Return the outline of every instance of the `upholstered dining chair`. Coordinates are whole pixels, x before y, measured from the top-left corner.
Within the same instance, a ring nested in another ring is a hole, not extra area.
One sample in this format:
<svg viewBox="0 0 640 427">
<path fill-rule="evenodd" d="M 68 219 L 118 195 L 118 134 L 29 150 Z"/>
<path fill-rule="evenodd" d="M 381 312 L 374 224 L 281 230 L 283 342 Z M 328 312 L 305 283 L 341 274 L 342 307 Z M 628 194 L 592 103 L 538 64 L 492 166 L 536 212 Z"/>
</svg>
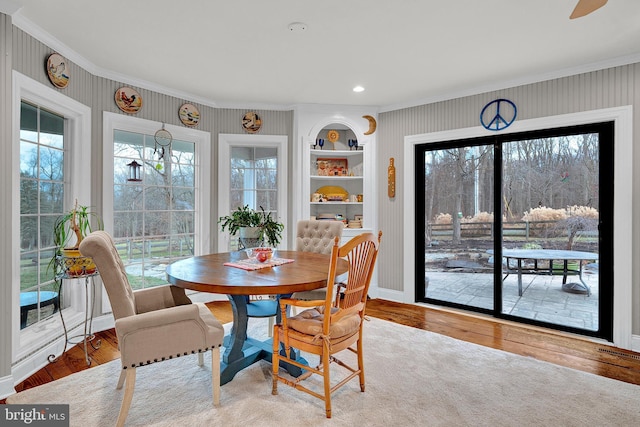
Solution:
<svg viewBox="0 0 640 427">
<path fill-rule="evenodd" d="M 331 253 L 335 238 L 341 239 L 344 227 L 344 223 L 340 221 L 320 220 L 301 220 L 297 222 L 296 243 L 296 251 L 321 253 L 322 254 L 329 254 Z M 308 291 L 297 292 L 292 295 L 292 298 L 303 300 L 324 300 L 328 288 L 322 288 Z"/>
<path fill-rule="evenodd" d="M 341 238 L 344 225 L 342 221 L 316 220 L 301 220 L 297 222 L 296 243 L 296 251 L 330 254 L 335 236 Z M 253 296 L 247 299 L 247 317 L 268 318 L 268 335 L 271 337 L 273 329 L 274 320 L 277 315 L 279 302 L 279 296 Z M 291 298 L 307 300 L 314 300 L 323 299 L 327 289 L 322 288 L 314 290 L 294 293 Z"/>
<path fill-rule="evenodd" d="M 282 322 L 274 326 L 272 363 L 273 375 L 272 394 L 277 394 L 278 381 L 325 401 L 326 418 L 331 418 L 331 394 L 352 379 L 359 376 L 361 392 L 365 392 L 365 378 L 363 362 L 363 325 L 368 291 L 377 257 L 382 232 L 377 237 L 372 233 L 364 233 L 353 238 L 340 248 L 338 238 L 334 239 L 327 281 L 328 285 L 324 300 L 309 301 L 281 298 L 280 303 Z M 348 272 L 349 278 L 343 291 L 344 297 L 339 299 L 332 298 L 335 282 L 336 268 L 339 258 L 346 258 L 349 264 Z M 314 368 L 302 364 L 292 356 L 292 348 L 320 356 L 319 365 Z M 293 380 L 279 374 L 280 360 L 305 369 L 305 373 Z M 346 369 L 347 373 L 339 382 L 331 381 L 330 366 L 333 362 Z M 347 363 L 334 356 L 345 349 L 357 354 L 357 368 L 353 362 Z M 315 387 L 303 381 L 315 374 L 323 377 L 323 388 Z M 307 308 L 300 313 L 288 318 L 286 309 L 287 305 Z M 279 352 L 281 343 L 284 343 L 284 353 Z"/>
<path fill-rule="evenodd" d="M 278 296 L 274 295 L 252 295 L 246 297 L 247 307 L 247 317 L 252 318 L 268 318 L 268 337 L 272 336 L 273 327 L 278 311 Z"/>
<path fill-rule="evenodd" d="M 103 231 L 95 231 L 83 240 L 79 248 L 82 255 L 93 258 L 109 298 L 113 313 L 118 344 L 120 350 L 122 370 L 117 385 L 118 390 L 126 383 L 125 391 L 116 425 L 123 426 L 132 401 L 137 368 L 152 363 L 197 353 L 199 366 L 203 366 L 203 353 L 211 349 L 212 357 L 212 392 L 214 405 L 218 405 L 220 397 L 220 347 L 223 342 L 224 331 L 222 325 L 204 304 L 191 302 L 182 288 L 167 285 L 133 291 L 128 280 L 124 265 L 118 253 L 111 236 Z"/>
</svg>

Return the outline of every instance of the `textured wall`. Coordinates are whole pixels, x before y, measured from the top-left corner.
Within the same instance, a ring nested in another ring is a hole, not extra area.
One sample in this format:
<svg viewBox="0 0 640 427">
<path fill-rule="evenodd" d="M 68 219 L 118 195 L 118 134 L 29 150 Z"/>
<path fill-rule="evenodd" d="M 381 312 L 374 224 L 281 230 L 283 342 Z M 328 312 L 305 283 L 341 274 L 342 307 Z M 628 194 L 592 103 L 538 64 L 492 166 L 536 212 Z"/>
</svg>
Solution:
<svg viewBox="0 0 640 427">
<path fill-rule="evenodd" d="M 85 142 L 91 145 L 93 156 L 91 162 L 91 204 L 98 212 L 102 212 L 103 140 L 103 111 L 126 115 L 116 106 L 114 98 L 116 90 L 122 86 L 131 86 L 141 94 L 144 105 L 135 116 L 147 120 L 157 121 L 159 130 L 163 123 L 184 127 L 178 116 L 179 107 L 186 102 L 196 105 L 202 117 L 196 129 L 211 133 L 212 148 L 209 163 L 211 170 L 212 189 L 210 226 L 212 231 L 211 248 L 217 247 L 217 217 L 217 146 L 219 133 L 246 134 L 241 125 L 242 118 L 248 110 L 215 108 L 121 82 L 93 75 L 67 59 L 70 78 L 68 86 L 62 89 L 55 89 L 67 96 L 90 107 L 92 111 L 91 126 L 91 140 Z M 12 169 L 12 98 L 11 93 L 12 69 L 48 87 L 55 88 L 49 81 L 45 68 L 46 60 L 53 50 L 28 34 L 12 25 L 10 17 L 0 13 L 0 46 L 2 50 L 0 61 L 0 87 L 2 91 L 0 101 L 0 137 L 2 142 L 0 156 L 5 177 L 2 181 L 1 199 L 5 206 L 11 206 L 10 174 Z M 11 310 L 13 286 L 11 280 L 5 280 L 0 286 L 0 381 L 0 395 L 5 395 L 13 387 L 12 368 Z M 259 134 L 287 135 L 290 150 L 293 142 L 293 111 L 276 111 L 254 110 L 264 120 Z M 0 248 L 2 271 L 11 272 L 11 239 L 3 239 Z M 10 209 L 5 209 L 0 212 L 0 223 L 5 231 L 12 229 Z M 291 216 L 293 200 L 289 198 L 288 212 Z"/>
<path fill-rule="evenodd" d="M 403 146 L 404 136 L 479 126 L 478 118 L 481 108 L 488 102 L 499 97 L 507 98 L 517 103 L 519 120 L 625 105 L 640 106 L 640 64 L 634 64 L 492 92 L 383 113 L 378 115 L 376 176 L 381 180 L 378 190 L 378 227 L 385 233 L 378 266 L 379 288 L 402 292 L 406 286 L 414 287 L 413 283 L 406 283 L 402 272 L 403 242 Z M 0 86 L 2 90 L 0 109 L 0 134 L 2 138 L 2 159 L 5 171 L 10 170 L 11 149 L 10 138 L 11 115 L 10 90 L 12 68 L 46 85 L 51 86 L 44 68 L 45 60 L 53 50 L 21 30 L 11 26 L 10 18 L 0 13 L 0 28 L 3 52 L 0 61 Z M 245 110 L 216 108 L 133 86 L 142 94 L 144 105 L 137 117 L 180 126 L 177 110 L 183 102 L 193 102 L 201 111 L 201 120 L 196 129 L 211 132 L 212 150 L 211 160 L 213 191 L 217 189 L 217 134 L 222 133 L 243 133 L 240 123 Z M 60 92 L 92 108 L 92 149 L 94 153 L 102 153 L 102 111 L 122 113 L 114 103 L 114 92 L 124 83 L 92 75 L 74 63 L 70 63 L 70 84 Z M 293 144 L 294 114 L 290 111 L 256 111 L 264 121 L 260 134 L 288 135 L 290 148 Z M 95 154 L 92 163 L 92 204 L 102 210 L 102 157 Z M 395 157 L 397 196 L 392 201 L 386 195 L 384 176 L 390 157 Z M 633 272 L 634 290 L 634 333 L 640 333 L 640 269 Z M 635 265 L 640 265 L 638 257 L 639 227 L 635 226 L 633 236 Z M 11 226 L 9 213 L 2 213 L 0 219 L 6 230 Z M 217 196 L 213 194 L 210 212 L 217 213 Z M 634 129 L 640 124 L 640 114 L 634 109 Z M 634 188 L 640 188 L 640 173 L 633 176 Z M 7 188 L 3 187 L 2 197 L 5 203 L 10 195 Z M 290 198 L 288 210 L 289 217 L 293 218 L 292 205 L 294 201 Z M 636 199 L 633 209 L 634 218 L 640 208 Z M 5 343 L 5 332 L 3 328 L 0 332 L 0 342 Z M 640 154 L 633 152 L 634 163 L 638 163 Z M 214 215 L 211 220 L 212 231 L 217 226 Z M 11 247 L 2 247 L 1 253 L 10 253 Z M 0 377 L 5 365 L 0 362 Z M 637 139 L 634 132 L 634 146 Z M 7 56 L 7 52 L 17 54 Z"/>
<path fill-rule="evenodd" d="M 123 86 L 130 86 L 139 92 L 143 100 L 143 106 L 135 116 L 141 118 L 158 122 L 158 129 L 164 123 L 177 126 L 183 126 L 178 117 L 179 107 L 186 102 L 194 104 L 200 111 L 201 119 L 196 129 L 211 133 L 212 155 L 210 160 L 213 194 L 209 212 L 217 213 L 217 184 L 217 137 L 218 133 L 241 134 L 245 133 L 241 125 L 242 116 L 249 110 L 215 108 L 199 104 L 187 99 L 178 98 L 135 86 L 93 75 L 68 60 L 70 67 L 70 79 L 67 87 L 59 90 L 66 95 L 92 108 L 92 153 L 102 153 L 103 111 L 125 114 L 115 105 L 114 96 L 116 90 Z M 45 85 L 53 87 L 49 81 L 45 69 L 46 60 L 53 50 L 20 29 L 13 27 L 13 49 L 19 53 L 13 65 L 15 70 Z M 293 111 L 254 110 L 263 120 L 263 126 L 258 133 L 272 135 L 288 135 L 290 147 L 293 142 Z M 94 154 L 92 161 L 92 196 L 91 205 L 102 212 L 102 156 Z M 213 232 L 217 226 L 216 215 L 212 215 L 210 226 Z M 291 215 L 293 201 L 289 199 L 288 214 Z M 212 248 L 217 247 L 217 242 L 212 240 Z M 212 237 L 216 239 L 216 233 L 212 232 Z"/>
<path fill-rule="evenodd" d="M 13 144 L 11 144 L 12 130 L 11 105 L 12 107 L 11 86 L 12 53 L 11 38 L 12 24 L 9 16 L 0 13 L 0 167 L 2 171 L 2 191 L 0 191 L 0 203 L 4 206 L 11 206 L 11 194 L 10 187 L 6 184 L 11 182 L 10 174 L 12 163 Z M 3 255 L 0 259 L 0 271 L 4 272 L 4 279 L 0 285 L 0 396 L 11 391 L 13 386 L 11 382 L 11 346 L 4 343 L 11 343 L 12 325 L 11 317 L 12 313 L 11 307 L 12 301 L 12 285 L 10 277 L 12 258 L 5 255 L 12 254 L 11 239 L 1 239 L 0 251 Z M 0 226 L 5 232 L 12 229 L 11 219 L 13 213 L 8 209 L 1 209 L 0 214 Z"/>
</svg>

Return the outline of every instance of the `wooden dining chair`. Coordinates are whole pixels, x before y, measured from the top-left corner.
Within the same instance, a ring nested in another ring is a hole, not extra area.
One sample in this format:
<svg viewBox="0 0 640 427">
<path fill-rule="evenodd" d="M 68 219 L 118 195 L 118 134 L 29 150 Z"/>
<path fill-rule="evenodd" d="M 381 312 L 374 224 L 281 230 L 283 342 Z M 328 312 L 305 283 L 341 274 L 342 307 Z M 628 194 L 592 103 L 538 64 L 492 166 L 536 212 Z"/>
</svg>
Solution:
<svg viewBox="0 0 640 427">
<path fill-rule="evenodd" d="M 220 396 L 220 348 L 223 342 L 224 330 L 222 325 L 204 304 L 192 302 L 186 295 L 184 289 L 169 285 L 148 288 L 132 291 L 124 266 L 110 235 L 103 231 L 94 231 L 82 241 L 79 248 L 82 255 L 93 258 L 107 293 L 113 313 L 122 368 L 116 388 L 121 389 L 126 382 L 125 390 L 116 425 L 122 427 L 127 416 L 133 397 L 137 368 L 149 364 L 191 354 L 198 354 L 198 365 L 203 366 L 203 353 L 211 349 L 212 357 L 212 392 L 214 405 L 218 405 Z"/>
<path fill-rule="evenodd" d="M 330 254 L 335 236 L 341 238 L 344 225 L 341 221 L 300 220 L 297 224 L 296 245 L 296 251 Z M 263 295 L 257 296 L 253 295 L 247 298 L 247 316 L 250 318 L 268 318 L 268 337 L 272 336 L 274 321 L 277 316 L 280 295 Z M 327 288 L 313 290 L 294 293 L 291 297 L 304 300 L 311 300 L 324 299 Z"/>
<path fill-rule="evenodd" d="M 277 395 L 278 381 L 325 401 L 326 418 L 331 418 L 331 394 L 355 377 L 359 377 L 361 391 L 365 392 L 365 378 L 363 362 L 363 324 L 368 291 L 377 257 L 382 231 L 376 236 L 372 233 L 364 233 L 353 238 L 343 246 L 339 246 L 339 238 L 334 238 L 327 281 L 328 287 L 323 300 L 308 301 L 289 298 L 280 298 L 282 322 L 274 326 L 273 339 L 273 354 L 272 358 L 273 378 L 272 394 Z M 336 269 L 339 258 L 345 258 L 349 264 L 348 272 L 349 278 L 343 291 L 343 298 L 337 299 L 332 298 L 335 283 Z M 300 351 L 319 355 L 319 365 L 314 368 L 304 365 L 294 358 L 293 348 Z M 293 380 L 279 374 L 280 360 L 304 369 L 305 373 Z M 330 366 L 332 362 L 346 369 L 346 374 L 339 382 L 331 381 Z M 345 350 L 355 353 L 357 357 L 357 367 L 338 359 L 335 355 Z M 323 388 L 315 387 L 303 381 L 315 374 L 323 377 Z M 307 308 L 303 312 L 291 317 L 287 318 L 287 305 Z M 284 353 L 280 353 L 281 342 L 284 346 Z"/>
</svg>

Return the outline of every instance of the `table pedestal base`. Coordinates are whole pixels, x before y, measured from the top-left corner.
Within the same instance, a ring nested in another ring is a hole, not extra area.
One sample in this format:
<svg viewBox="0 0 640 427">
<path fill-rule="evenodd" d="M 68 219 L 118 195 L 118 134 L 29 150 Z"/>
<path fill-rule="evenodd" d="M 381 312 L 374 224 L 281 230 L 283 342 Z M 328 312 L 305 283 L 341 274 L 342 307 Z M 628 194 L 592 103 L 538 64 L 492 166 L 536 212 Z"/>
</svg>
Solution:
<svg viewBox="0 0 640 427">
<path fill-rule="evenodd" d="M 233 379 L 236 374 L 245 368 L 261 360 L 272 361 L 272 339 L 262 341 L 251 338 L 247 338 L 243 347 L 243 356 L 234 360 L 230 360 L 223 357 L 223 361 L 221 361 L 221 385 L 225 384 Z M 304 371 L 300 368 L 281 361 L 279 366 L 286 370 L 291 376 L 296 377 L 300 376 Z M 224 341 L 224 346 L 228 348 L 229 342 L 233 339 L 231 335 L 226 335 Z M 297 352 L 297 360 L 304 364 L 309 364 L 306 360 L 299 356 L 299 352 Z M 284 348 L 280 350 L 284 354 Z"/>
<path fill-rule="evenodd" d="M 246 298 L 244 295 L 229 295 L 228 297 L 231 303 L 234 319 L 230 335 L 225 336 L 224 341 L 225 350 L 221 362 L 221 384 L 224 384 L 232 380 L 236 373 L 256 362 L 263 359 L 272 362 L 273 344 L 272 339 L 262 341 L 253 338 L 247 337 L 247 326 L 248 322 Z M 298 378 L 304 371 L 298 367 L 285 363 L 281 361 L 280 366 L 293 376 Z M 300 357 L 298 352 L 294 350 L 300 363 L 307 365 L 308 363 L 304 358 Z M 284 352 L 283 345 L 280 352 Z"/>
</svg>

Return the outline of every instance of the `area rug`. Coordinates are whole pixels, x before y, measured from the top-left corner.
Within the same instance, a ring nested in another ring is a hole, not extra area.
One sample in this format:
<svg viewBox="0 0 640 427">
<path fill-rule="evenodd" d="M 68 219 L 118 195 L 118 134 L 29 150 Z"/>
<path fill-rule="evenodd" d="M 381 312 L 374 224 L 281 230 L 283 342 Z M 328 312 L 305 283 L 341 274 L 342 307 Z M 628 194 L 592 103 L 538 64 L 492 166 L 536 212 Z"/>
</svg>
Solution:
<svg viewBox="0 0 640 427">
<path fill-rule="evenodd" d="M 640 425 L 640 387 L 454 339 L 449 337 L 373 318 L 365 324 L 365 352 L 366 392 L 361 393 L 356 379 L 333 394 L 333 419 L 326 420 L 323 401 L 281 384 L 278 395 L 271 395 L 271 365 L 264 361 L 253 365 L 239 373 L 232 381 L 222 387 L 220 407 L 213 408 L 210 384 L 210 358 L 205 356 L 206 365 L 200 368 L 194 355 L 139 368 L 133 400 L 126 426 L 276 426 L 309 425 L 356 426 L 623 426 Z M 114 361 L 11 396 L 7 403 L 69 403 L 71 426 L 114 426 L 123 393 L 115 388 L 120 368 L 119 361 Z M 265 321 L 250 325 L 252 334 L 266 334 Z"/>
</svg>

